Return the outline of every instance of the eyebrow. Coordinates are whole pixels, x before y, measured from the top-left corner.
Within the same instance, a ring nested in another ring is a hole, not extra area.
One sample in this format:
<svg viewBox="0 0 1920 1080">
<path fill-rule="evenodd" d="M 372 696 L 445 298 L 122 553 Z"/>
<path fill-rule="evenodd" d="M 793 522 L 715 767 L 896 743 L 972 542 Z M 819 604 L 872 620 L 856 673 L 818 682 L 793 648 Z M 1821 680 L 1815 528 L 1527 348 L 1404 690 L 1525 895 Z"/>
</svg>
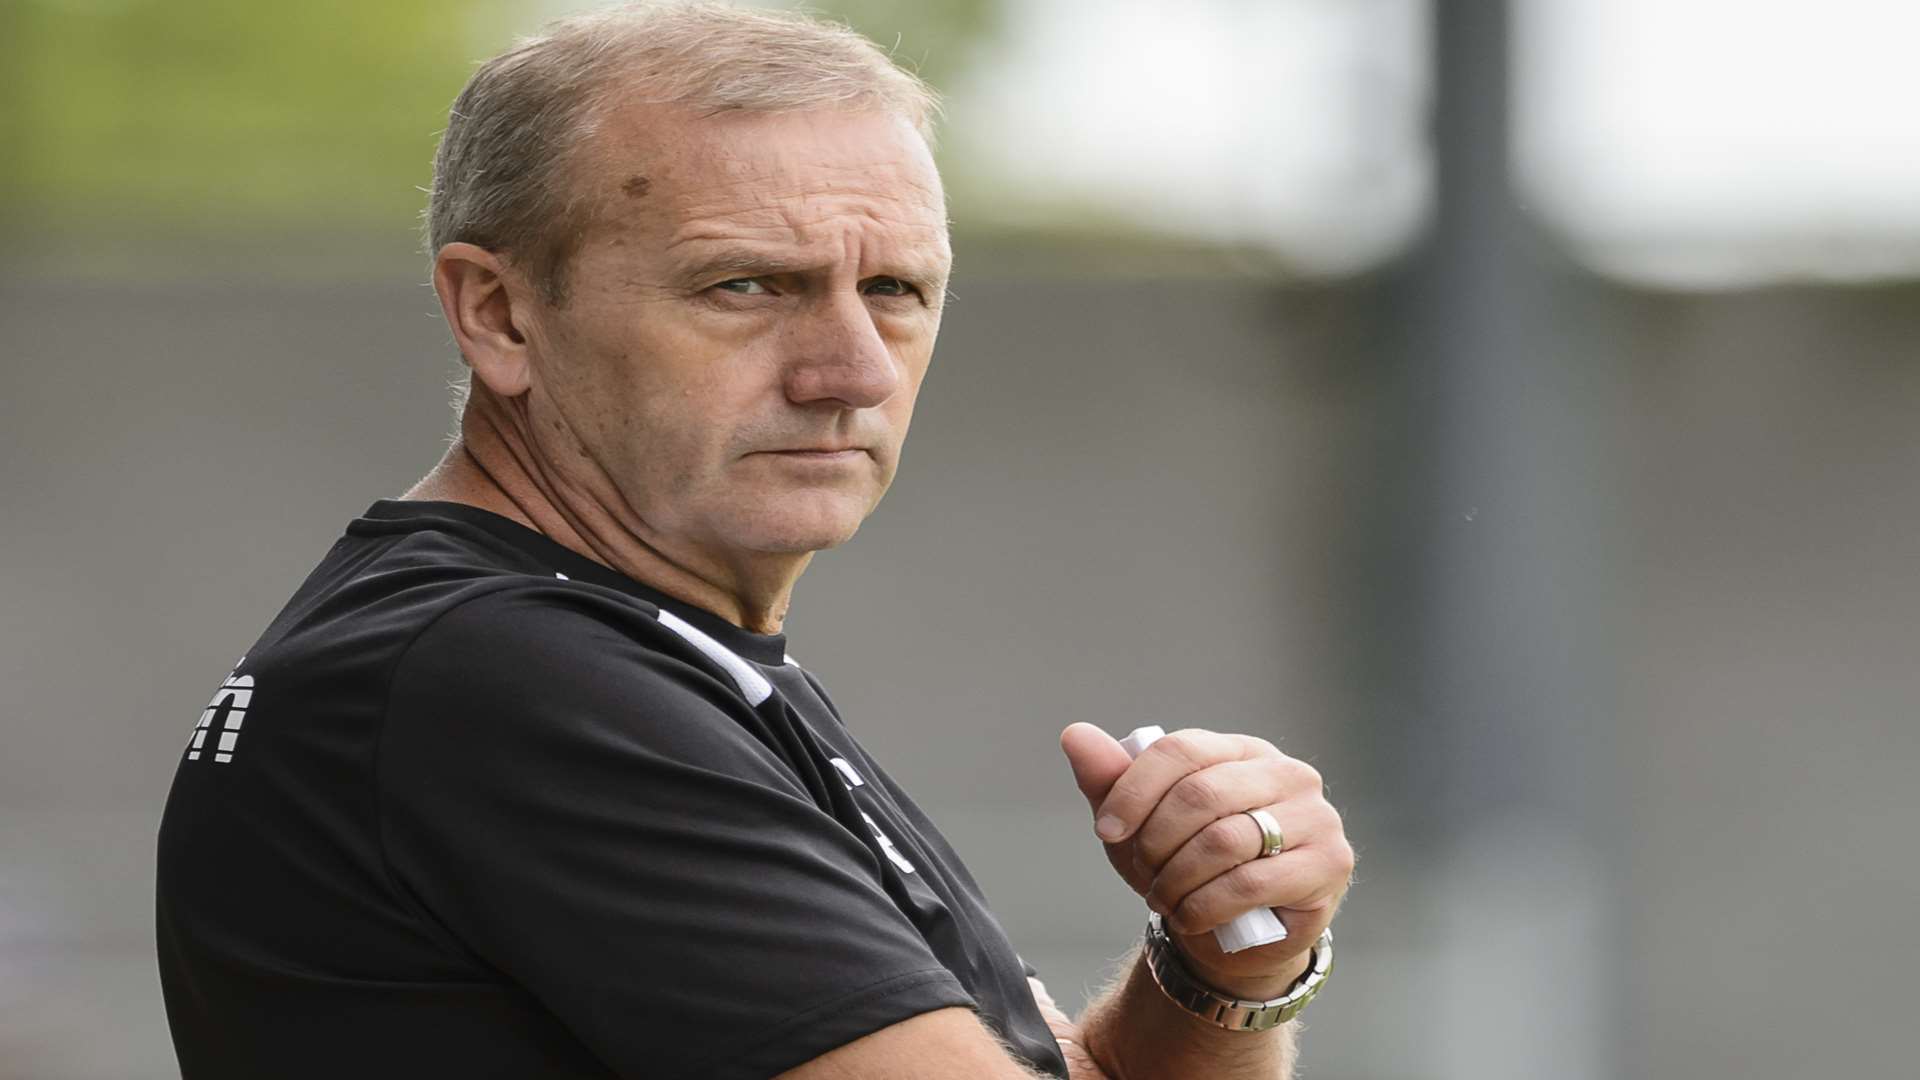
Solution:
<svg viewBox="0 0 1920 1080">
<path fill-rule="evenodd" d="M 794 272 L 795 266 L 787 260 L 748 248 L 736 247 L 719 247 L 710 249 L 684 259 L 682 265 L 689 275 L 703 277 L 718 274 L 730 274 L 752 277 Z"/>
<path fill-rule="evenodd" d="M 683 272 L 690 277 L 705 277 L 723 274 L 740 277 L 756 277 L 803 273 L 812 268 L 805 260 L 771 254 L 747 247 L 722 246 L 705 250 L 682 260 Z M 893 264 L 897 269 L 893 275 L 918 283 L 937 284 L 944 280 L 944 274 L 935 265 L 916 259 L 905 259 Z"/>
</svg>

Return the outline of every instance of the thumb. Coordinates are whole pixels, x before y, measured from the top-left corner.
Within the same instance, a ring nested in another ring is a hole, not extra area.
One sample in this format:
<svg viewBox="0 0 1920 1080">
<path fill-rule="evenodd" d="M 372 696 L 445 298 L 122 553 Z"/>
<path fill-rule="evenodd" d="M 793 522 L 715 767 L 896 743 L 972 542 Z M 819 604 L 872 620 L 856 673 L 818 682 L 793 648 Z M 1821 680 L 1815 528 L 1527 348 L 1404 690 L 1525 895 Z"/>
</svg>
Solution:
<svg viewBox="0 0 1920 1080">
<path fill-rule="evenodd" d="M 1131 764 L 1132 759 L 1118 741 L 1097 726 L 1083 722 L 1070 725 L 1062 732 L 1060 744 L 1072 770 L 1077 785 L 1093 810 L 1098 810 L 1114 784 Z"/>
</svg>

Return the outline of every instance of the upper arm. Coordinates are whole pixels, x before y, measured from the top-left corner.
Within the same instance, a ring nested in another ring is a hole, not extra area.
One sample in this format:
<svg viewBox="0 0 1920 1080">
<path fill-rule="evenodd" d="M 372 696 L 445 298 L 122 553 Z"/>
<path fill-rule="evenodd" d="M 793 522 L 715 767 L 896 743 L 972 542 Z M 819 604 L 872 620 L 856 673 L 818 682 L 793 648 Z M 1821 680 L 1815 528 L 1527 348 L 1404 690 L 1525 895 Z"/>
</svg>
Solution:
<svg viewBox="0 0 1920 1080">
<path fill-rule="evenodd" d="M 1016 1062 L 970 1009 L 948 1008 L 924 1013 L 863 1036 L 780 1075 L 783 1080 L 895 1080 L 903 1076 L 918 1080 L 1036 1080 L 1038 1075 Z"/>
</svg>

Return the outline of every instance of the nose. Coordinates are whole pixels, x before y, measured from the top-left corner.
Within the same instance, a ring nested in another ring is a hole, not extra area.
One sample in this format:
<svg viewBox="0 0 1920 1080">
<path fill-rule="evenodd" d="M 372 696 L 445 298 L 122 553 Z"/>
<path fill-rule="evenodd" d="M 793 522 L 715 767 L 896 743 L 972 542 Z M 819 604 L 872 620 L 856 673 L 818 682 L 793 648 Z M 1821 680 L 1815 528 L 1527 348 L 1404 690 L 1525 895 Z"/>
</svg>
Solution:
<svg viewBox="0 0 1920 1080">
<path fill-rule="evenodd" d="M 794 317 L 797 323 L 791 329 L 790 352 L 785 381 L 788 398 L 797 404 L 835 401 L 848 408 L 872 408 L 883 404 L 902 388 L 903 374 L 864 301 L 856 294 L 825 297 Z"/>
</svg>

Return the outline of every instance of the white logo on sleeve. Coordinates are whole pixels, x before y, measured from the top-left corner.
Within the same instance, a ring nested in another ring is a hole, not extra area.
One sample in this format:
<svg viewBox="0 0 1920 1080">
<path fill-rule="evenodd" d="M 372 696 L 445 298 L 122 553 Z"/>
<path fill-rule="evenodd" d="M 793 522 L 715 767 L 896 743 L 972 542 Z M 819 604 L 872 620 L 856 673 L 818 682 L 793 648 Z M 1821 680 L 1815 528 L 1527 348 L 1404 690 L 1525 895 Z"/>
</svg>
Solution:
<svg viewBox="0 0 1920 1080">
<path fill-rule="evenodd" d="M 849 762 L 839 756 L 829 759 L 832 765 L 840 775 L 844 785 L 850 790 L 864 785 L 864 780 Z"/>
<path fill-rule="evenodd" d="M 915 868 L 898 850 L 890 839 L 880 828 L 871 816 L 862 811 L 862 816 L 871 828 L 883 851 L 892 863 L 904 873 L 915 873 Z"/>
<path fill-rule="evenodd" d="M 871 816 L 862 811 L 862 816 L 879 842 L 884 853 L 893 864 L 904 873 L 915 873 L 915 868 L 900 852 Z M 865 785 L 864 780 L 853 766 L 843 758 L 836 757 L 829 759 L 845 786 L 849 791 Z"/>
<path fill-rule="evenodd" d="M 254 680 L 251 675 L 239 676 L 230 674 L 200 716 L 193 733 L 187 755 L 189 760 L 200 760 L 209 735 L 217 730 L 219 735 L 213 755 L 215 763 L 230 763 L 254 690 Z"/>
</svg>

